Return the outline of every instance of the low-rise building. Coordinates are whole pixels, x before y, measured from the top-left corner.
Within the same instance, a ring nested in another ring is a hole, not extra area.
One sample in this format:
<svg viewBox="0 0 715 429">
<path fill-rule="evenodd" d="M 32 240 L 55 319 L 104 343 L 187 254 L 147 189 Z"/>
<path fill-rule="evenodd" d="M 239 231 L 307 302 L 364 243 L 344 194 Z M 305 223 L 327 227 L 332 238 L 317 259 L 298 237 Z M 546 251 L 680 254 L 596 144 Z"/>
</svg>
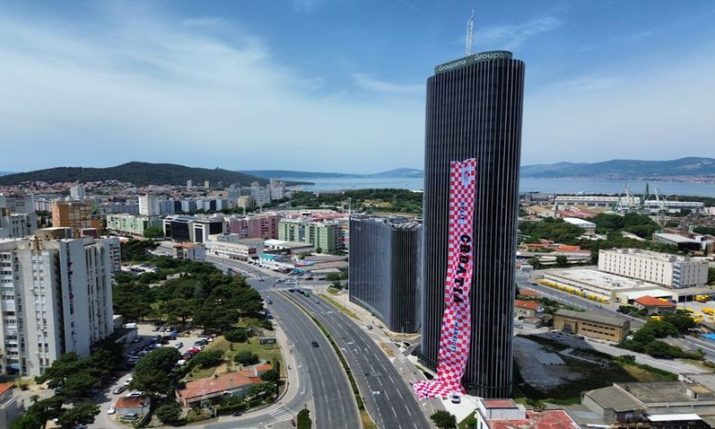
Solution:
<svg viewBox="0 0 715 429">
<path fill-rule="evenodd" d="M 696 251 L 701 250 L 702 244 L 698 241 L 682 235 L 670 233 L 661 232 L 653 233 L 653 240 L 658 243 L 668 244 L 672 245 L 677 246 L 679 250 L 689 250 Z"/>
<path fill-rule="evenodd" d="M 516 299 L 514 303 L 514 307 L 515 317 L 520 319 L 527 318 L 531 318 L 535 317 L 543 311 L 541 304 L 537 301 L 531 301 Z"/>
<path fill-rule="evenodd" d="M 676 304 L 673 303 L 666 299 L 661 298 L 657 298 L 647 295 L 645 296 L 639 297 L 634 300 L 634 306 L 639 309 L 646 309 L 649 314 L 654 314 L 669 313 L 674 312 L 676 308 Z"/>
<path fill-rule="evenodd" d="M 540 411 L 526 410 L 524 406 L 516 404 L 512 399 L 488 399 L 478 398 L 475 416 L 478 423 L 473 428 L 480 429 L 579 429 L 578 425 L 564 410 L 546 410 Z"/>
<path fill-rule="evenodd" d="M 585 230 L 585 234 L 589 234 L 590 235 L 595 234 L 596 230 L 596 224 L 592 222 L 588 221 L 575 217 L 564 217 L 563 220 L 565 222 L 579 227 Z"/>
<path fill-rule="evenodd" d="M 114 406 L 117 416 L 121 418 L 136 418 L 140 419 L 150 412 L 151 400 L 147 397 L 141 396 L 139 397 L 123 397 L 117 400 Z"/>
<path fill-rule="evenodd" d="M 205 243 L 207 252 L 220 256 L 228 257 L 232 259 L 243 260 L 243 261 L 257 259 L 263 251 L 263 241 L 260 239 L 239 239 L 239 234 L 220 234 L 218 235 L 211 235 Z"/>
<path fill-rule="evenodd" d="M 179 243 L 174 245 L 174 257 L 178 259 L 202 262 L 206 260 L 206 250 L 201 244 L 195 243 Z"/>
<path fill-rule="evenodd" d="M 176 391 L 177 400 L 185 407 L 189 407 L 198 406 L 202 400 L 209 400 L 227 395 L 238 396 L 242 396 L 247 393 L 251 386 L 262 383 L 260 375 L 272 368 L 269 364 L 262 364 L 237 372 L 224 374 L 217 376 L 200 379 L 187 382 L 184 388 Z"/>
<path fill-rule="evenodd" d="M 630 322 L 625 319 L 605 313 L 589 311 L 590 312 L 580 312 L 562 309 L 559 309 L 553 316 L 553 327 L 557 330 L 562 330 L 574 334 L 596 339 L 600 339 L 618 343 L 622 342 L 628 334 L 630 329 Z"/>
</svg>

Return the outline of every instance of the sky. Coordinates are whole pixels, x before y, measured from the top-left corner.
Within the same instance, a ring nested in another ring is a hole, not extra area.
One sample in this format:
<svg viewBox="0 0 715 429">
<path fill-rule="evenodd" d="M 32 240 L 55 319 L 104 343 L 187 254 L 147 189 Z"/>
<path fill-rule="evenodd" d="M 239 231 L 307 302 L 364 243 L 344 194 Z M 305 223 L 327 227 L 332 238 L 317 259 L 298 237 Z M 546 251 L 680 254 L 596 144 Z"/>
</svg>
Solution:
<svg viewBox="0 0 715 429">
<path fill-rule="evenodd" d="M 536 1 L 398 0 L 54 1 L 0 0 L 0 171 L 23 171 L 60 166 L 106 167 L 130 161 L 165 162 L 201 167 L 243 170 L 274 169 L 368 173 L 402 167 L 423 168 L 425 83 L 436 65 L 465 55 L 465 22 L 475 10 L 474 52 L 504 48 L 526 62 L 522 163 L 591 162 L 617 158 L 661 160 L 690 156 L 715 156 L 715 2 L 708 0 L 671 1 L 630 0 Z"/>
</svg>

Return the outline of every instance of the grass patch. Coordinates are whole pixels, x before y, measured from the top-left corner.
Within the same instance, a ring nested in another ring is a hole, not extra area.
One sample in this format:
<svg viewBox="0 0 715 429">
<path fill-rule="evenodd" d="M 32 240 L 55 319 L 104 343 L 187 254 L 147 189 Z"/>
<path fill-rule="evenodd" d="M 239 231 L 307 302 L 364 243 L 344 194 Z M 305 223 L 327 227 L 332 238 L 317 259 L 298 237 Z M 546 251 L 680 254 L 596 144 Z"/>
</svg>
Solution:
<svg viewBox="0 0 715 429">
<path fill-rule="evenodd" d="M 330 285 L 327 289 L 327 292 L 333 295 L 338 295 L 340 292 L 340 290 L 331 286 Z"/>
<path fill-rule="evenodd" d="M 368 411 L 362 410 L 359 414 L 363 429 L 377 429 L 377 426 L 367 412 Z"/>
<path fill-rule="evenodd" d="M 186 381 L 209 377 L 222 365 L 228 365 L 229 369 L 233 364 L 233 359 L 236 354 L 242 351 L 246 351 L 257 354 L 262 361 L 275 362 L 279 362 L 282 376 L 286 374 L 286 369 L 283 364 L 280 346 L 277 344 L 260 345 L 258 336 L 250 337 L 246 343 L 234 343 L 227 341 L 224 336 L 220 336 L 206 346 L 206 351 L 215 350 L 222 350 L 224 353 L 224 359 L 222 364 L 216 367 L 206 368 L 195 368 L 186 376 Z"/>
<path fill-rule="evenodd" d="M 320 296 L 331 304 L 350 317 L 359 321 L 359 319 L 357 315 L 346 307 L 338 302 L 338 301 L 325 294 L 320 294 Z"/>
</svg>

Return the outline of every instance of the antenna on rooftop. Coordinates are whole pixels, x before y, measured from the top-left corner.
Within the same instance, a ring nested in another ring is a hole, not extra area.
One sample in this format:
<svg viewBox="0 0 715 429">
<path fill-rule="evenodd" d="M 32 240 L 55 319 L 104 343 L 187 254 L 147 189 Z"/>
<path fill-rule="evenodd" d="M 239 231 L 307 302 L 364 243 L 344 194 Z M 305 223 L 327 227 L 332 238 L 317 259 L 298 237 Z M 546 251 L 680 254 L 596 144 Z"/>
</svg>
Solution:
<svg viewBox="0 0 715 429">
<path fill-rule="evenodd" d="M 466 55 L 472 55 L 473 41 L 474 19 L 474 12 L 472 9 L 472 14 L 467 22 L 466 31 Z"/>
</svg>

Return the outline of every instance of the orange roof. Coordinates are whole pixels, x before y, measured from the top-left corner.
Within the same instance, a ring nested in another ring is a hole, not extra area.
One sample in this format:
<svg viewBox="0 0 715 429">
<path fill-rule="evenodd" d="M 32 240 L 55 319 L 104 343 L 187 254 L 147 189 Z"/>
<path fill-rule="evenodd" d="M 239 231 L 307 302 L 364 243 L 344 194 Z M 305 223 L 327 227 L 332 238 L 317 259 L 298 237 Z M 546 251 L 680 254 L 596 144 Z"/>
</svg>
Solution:
<svg viewBox="0 0 715 429">
<path fill-rule="evenodd" d="M 487 422 L 490 429 L 578 429 L 579 427 L 567 413 L 562 410 L 547 410 L 542 412 L 526 411 L 527 418 L 519 420 L 488 420 Z"/>
<path fill-rule="evenodd" d="M 647 295 L 635 299 L 635 302 L 645 307 L 676 307 L 673 303 L 663 300 Z"/>
<path fill-rule="evenodd" d="M 238 372 L 241 375 L 248 377 L 257 377 L 267 371 L 272 369 L 272 365 L 267 363 L 261 363 L 242 370 Z"/>
<path fill-rule="evenodd" d="M 499 409 L 503 408 L 510 409 L 517 408 L 517 406 L 512 399 L 483 399 L 482 402 L 484 406 L 488 409 Z"/>
<path fill-rule="evenodd" d="M 536 301 L 532 301 L 518 300 L 519 299 L 515 300 L 515 307 L 520 308 L 537 311 L 540 307 L 540 303 Z"/>
<path fill-rule="evenodd" d="M 122 397 L 116 401 L 114 408 L 122 409 L 131 408 L 143 408 L 147 402 L 147 398 L 143 397 Z"/>
<path fill-rule="evenodd" d="M 185 388 L 178 391 L 178 395 L 187 399 L 234 390 L 244 386 L 261 383 L 262 381 L 260 378 L 247 376 L 242 373 L 228 373 L 215 377 L 210 377 L 187 382 Z"/>
<path fill-rule="evenodd" d="M 7 382 L 5 383 L 0 383 L 0 395 L 1 395 L 12 389 L 15 386 L 13 382 Z"/>
</svg>

